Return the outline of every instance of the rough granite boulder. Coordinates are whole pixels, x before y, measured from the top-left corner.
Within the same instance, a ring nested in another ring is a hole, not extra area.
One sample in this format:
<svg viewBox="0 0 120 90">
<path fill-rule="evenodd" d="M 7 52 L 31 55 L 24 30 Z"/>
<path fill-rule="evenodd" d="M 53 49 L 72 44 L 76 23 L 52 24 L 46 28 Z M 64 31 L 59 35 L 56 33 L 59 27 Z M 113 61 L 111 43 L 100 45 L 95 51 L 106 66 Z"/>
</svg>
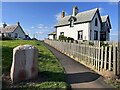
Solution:
<svg viewBox="0 0 120 90">
<path fill-rule="evenodd" d="M 35 47 L 31 45 L 21 45 L 23 46 L 19 46 L 13 49 L 13 59 L 11 68 L 10 77 L 13 82 L 14 84 L 14 82 L 18 82 L 34 78 L 38 75 L 38 49 Z"/>
</svg>

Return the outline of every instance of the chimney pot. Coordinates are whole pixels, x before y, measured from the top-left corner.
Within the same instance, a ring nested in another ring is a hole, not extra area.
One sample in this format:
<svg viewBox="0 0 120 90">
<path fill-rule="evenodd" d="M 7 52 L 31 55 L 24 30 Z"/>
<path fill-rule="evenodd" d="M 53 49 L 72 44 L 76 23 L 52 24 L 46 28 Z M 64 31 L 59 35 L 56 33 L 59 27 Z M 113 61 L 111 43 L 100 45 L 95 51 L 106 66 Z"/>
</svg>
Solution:
<svg viewBox="0 0 120 90">
<path fill-rule="evenodd" d="M 18 20 L 17 25 L 20 25 L 20 22 Z"/>
<path fill-rule="evenodd" d="M 75 6 L 73 8 L 73 14 L 71 15 L 76 16 L 78 12 L 78 8 L 79 7 Z"/>
<path fill-rule="evenodd" d="M 65 17 L 65 13 L 66 12 L 62 11 L 62 15 L 61 16 L 62 18 Z"/>
<path fill-rule="evenodd" d="M 4 21 L 3 26 L 4 29 L 7 25 Z"/>
</svg>

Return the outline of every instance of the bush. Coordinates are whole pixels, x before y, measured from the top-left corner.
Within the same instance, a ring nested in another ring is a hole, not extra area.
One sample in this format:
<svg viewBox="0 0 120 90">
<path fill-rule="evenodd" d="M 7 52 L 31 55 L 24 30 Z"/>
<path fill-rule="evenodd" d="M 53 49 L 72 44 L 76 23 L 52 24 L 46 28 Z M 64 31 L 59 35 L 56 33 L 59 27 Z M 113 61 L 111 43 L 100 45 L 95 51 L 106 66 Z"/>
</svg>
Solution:
<svg viewBox="0 0 120 90">
<path fill-rule="evenodd" d="M 4 37 L 0 38 L 2 40 L 14 40 L 12 38 L 8 37 Z"/>
<path fill-rule="evenodd" d="M 89 42 L 89 45 L 94 46 L 94 42 Z"/>
<path fill-rule="evenodd" d="M 31 39 L 33 40 L 37 40 L 39 39 L 33 38 Z"/>
<path fill-rule="evenodd" d="M 59 40 L 68 40 L 66 39 L 68 38 L 63 35 L 59 35 Z"/>
<path fill-rule="evenodd" d="M 104 47 L 109 45 L 107 42 L 106 44 L 102 41 L 99 43 L 101 44 L 99 45 Z"/>
<path fill-rule="evenodd" d="M 72 42 L 73 44 L 74 39 L 70 37 L 68 37 L 67 40 Z"/>
</svg>

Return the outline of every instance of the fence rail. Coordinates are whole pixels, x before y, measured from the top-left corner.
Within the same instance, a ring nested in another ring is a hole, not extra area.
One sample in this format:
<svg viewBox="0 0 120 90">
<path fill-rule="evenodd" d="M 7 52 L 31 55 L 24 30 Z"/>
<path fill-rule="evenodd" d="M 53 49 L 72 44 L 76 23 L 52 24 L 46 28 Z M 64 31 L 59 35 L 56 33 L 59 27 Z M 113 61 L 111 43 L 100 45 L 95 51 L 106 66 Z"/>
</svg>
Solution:
<svg viewBox="0 0 120 90">
<path fill-rule="evenodd" d="M 111 76 L 110 72 L 111 73 L 115 76 L 119 76 L 120 75 L 120 71 L 119 66 L 120 68 L 120 62 L 118 58 L 117 59 L 118 55 L 118 43 L 116 42 L 103 42 L 105 43 L 109 43 L 105 45 L 101 45 L 101 42 L 97 41 L 92 43 L 94 43 L 94 45 L 91 45 L 91 44 L 87 42 L 83 43 L 79 41 L 79 42 L 74 41 L 73 43 L 66 41 L 61 41 L 49 40 L 45 40 L 44 42 L 55 48 L 63 53 L 67 54 L 67 55 L 76 59 L 77 61 L 82 62 L 87 66 L 93 69 L 93 68 L 98 72 L 100 72 L 100 74 L 106 74 L 106 76 Z M 105 73 L 106 72 L 108 73 Z"/>
</svg>

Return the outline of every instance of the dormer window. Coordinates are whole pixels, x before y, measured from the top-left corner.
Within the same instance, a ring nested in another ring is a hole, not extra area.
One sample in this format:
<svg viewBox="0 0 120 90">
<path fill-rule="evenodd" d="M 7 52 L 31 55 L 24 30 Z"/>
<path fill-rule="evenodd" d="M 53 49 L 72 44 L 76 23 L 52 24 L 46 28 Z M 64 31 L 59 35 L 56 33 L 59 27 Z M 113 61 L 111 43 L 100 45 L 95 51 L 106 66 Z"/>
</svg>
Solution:
<svg viewBox="0 0 120 90">
<path fill-rule="evenodd" d="M 95 26 L 98 26 L 98 21 L 96 17 L 95 22 Z"/>
</svg>

